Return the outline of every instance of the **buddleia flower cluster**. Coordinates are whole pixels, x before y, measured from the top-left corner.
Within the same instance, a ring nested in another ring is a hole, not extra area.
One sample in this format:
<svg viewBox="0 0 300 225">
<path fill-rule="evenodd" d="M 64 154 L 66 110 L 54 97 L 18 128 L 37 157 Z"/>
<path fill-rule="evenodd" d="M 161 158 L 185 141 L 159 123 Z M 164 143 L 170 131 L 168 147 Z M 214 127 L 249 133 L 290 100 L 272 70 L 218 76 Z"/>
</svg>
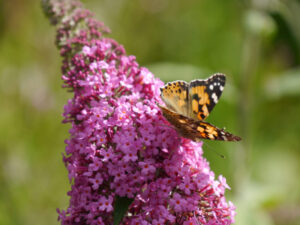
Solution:
<svg viewBox="0 0 300 225">
<path fill-rule="evenodd" d="M 163 116 L 156 103 L 162 104 L 160 97 L 160 88 L 164 84 L 146 68 L 139 65 L 134 56 L 128 56 L 123 47 L 114 40 L 107 37 L 109 30 L 100 22 L 94 19 L 93 14 L 87 10 L 77 1 L 45 1 L 42 5 L 52 24 L 56 25 L 57 33 L 56 44 L 63 59 L 62 76 L 65 88 L 73 92 L 73 96 L 64 107 L 64 122 L 71 124 L 70 137 L 65 141 L 66 147 L 63 160 L 67 168 L 71 185 L 69 207 L 65 210 L 58 209 L 60 223 L 64 225 L 80 225 L 113 224 L 115 212 L 119 206 L 118 200 L 123 198 L 130 199 L 130 203 L 124 214 L 120 224 L 160 225 L 165 224 L 230 224 L 234 222 L 235 208 L 231 202 L 227 202 L 224 196 L 225 189 L 229 188 L 224 177 L 215 178 L 214 173 L 210 170 L 208 162 L 203 158 L 202 143 L 196 143 L 178 136 L 177 132 L 170 126 Z"/>
</svg>

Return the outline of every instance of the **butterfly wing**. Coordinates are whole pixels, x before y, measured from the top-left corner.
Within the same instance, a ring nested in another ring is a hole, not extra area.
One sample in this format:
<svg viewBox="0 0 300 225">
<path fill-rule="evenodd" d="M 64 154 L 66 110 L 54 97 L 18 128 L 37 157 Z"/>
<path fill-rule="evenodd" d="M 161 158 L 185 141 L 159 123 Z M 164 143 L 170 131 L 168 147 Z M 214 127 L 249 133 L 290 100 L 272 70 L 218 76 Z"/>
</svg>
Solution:
<svg viewBox="0 0 300 225">
<path fill-rule="evenodd" d="M 223 130 L 209 123 L 202 121 L 194 121 L 196 122 L 192 125 L 197 131 L 197 133 L 195 133 L 195 141 L 201 141 L 201 139 L 217 140 L 224 141 L 239 141 L 242 139 L 241 138 Z"/>
<path fill-rule="evenodd" d="M 209 114 L 218 101 L 221 95 L 225 85 L 226 78 L 224 74 L 217 73 L 205 80 L 199 80 L 201 79 L 191 81 L 189 85 L 189 89 L 188 91 L 189 95 L 188 100 L 189 98 L 188 109 L 188 117 L 192 118 L 196 120 L 203 120 L 208 117 Z"/>
<path fill-rule="evenodd" d="M 174 126 L 180 135 L 184 137 L 192 140 L 198 142 L 202 140 L 200 139 L 218 140 L 223 141 L 239 141 L 242 139 L 241 138 L 223 130 L 216 127 L 209 123 L 201 121 L 197 121 L 172 111 L 167 108 L 160 105 L 158 105 L 161 109 L 165 118 Z"/>
<path fill-rule="evenodd" d="M 173 81 L 175 82 L 170 82 L 165 85 L 165 86 L 161 88 L 161 97 L 162 99 L 165 103 L 168 108 L 180 114 L 187 116 L 188 110 L 188 94 L 189 84 L 184 81 Z"/>
</svg>

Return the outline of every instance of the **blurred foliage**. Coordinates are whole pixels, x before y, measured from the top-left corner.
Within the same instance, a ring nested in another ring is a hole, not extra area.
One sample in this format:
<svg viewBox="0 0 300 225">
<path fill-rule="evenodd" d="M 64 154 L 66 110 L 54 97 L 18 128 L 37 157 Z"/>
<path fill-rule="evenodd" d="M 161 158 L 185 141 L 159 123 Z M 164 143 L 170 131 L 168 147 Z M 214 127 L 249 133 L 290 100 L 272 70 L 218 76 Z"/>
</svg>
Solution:
<svg viewBox="0 0 300 225">
<path fill-rule="evenodd" d="M 295 225 L 300 224 L 300 143 L 299 139 L 300 129 L 300 0 L 186 0 L 87 0 L 83 3 L 95 13 L 97 17 L 113 30 L 111 36 L 124 46 L 128 53 L 136 56 L 139 63 L 149 68 L 158 77 L 165 81 L 180 79 L 187 80 L 206 77 L 215 72 L 223 72 L 227 74 L 228 80 L 223 96 L 208 120 L 213 123 L 243 137 L 242 143 L 225 143 L 205 141 L 203 148 L 212 168 L 217 175 L 224 174 L 233 190 L 227 192 L 227 198 L 235 203 L 237 210 L 236 224 L 248 225 Z M 0 224 L 12 225 L 27 224 L 57 224 L 56 208 L 67 208 L 68 198 L 66 194 L 70 187 L 61 154 L 64 150 L 64 141 L 68 136 L 68 125 L 61 125 L 63 106 L 71 95 L 61 88 L 59 52 L 54 48 L 55 29 L 49 23 L 42 13 L 39 1 L 3 0 L 0 4 L 0 129 L 1 168 L 0 173 Z M 214 151 L 226 155 L 225 160 L 217 156 Z"/>
</svg>

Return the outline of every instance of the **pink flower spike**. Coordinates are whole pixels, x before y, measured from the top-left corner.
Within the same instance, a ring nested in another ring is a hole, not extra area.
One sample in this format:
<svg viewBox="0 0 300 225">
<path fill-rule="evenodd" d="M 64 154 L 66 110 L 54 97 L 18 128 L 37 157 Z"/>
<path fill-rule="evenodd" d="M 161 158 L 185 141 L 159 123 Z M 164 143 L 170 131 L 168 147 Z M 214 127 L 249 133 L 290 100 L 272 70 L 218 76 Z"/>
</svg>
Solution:
<svg viewBox="0 0 300 225">
<path fill-rule="evenodd" d="M 183 225 L 199 225 L 199 223 L 195 217 L 192 217 L 187 220 L 188 221 L 183 222 Z"/>
<path fill-rule="evenodd" d="M 84 46 L 82 52 L 87 55 L 90 55 L 91 53 L 91 48 L 88 46 Z"/>
<path fill-rule="evenodd" d="M 177 212 L 183 212 L 186 206 L 187 202 L 186 200 L 182 198 L 180 194 L 176 193 L 175 193 L 173 197 L 170 201 L 170 205 L 172 206 L 176 213 Z"/>
<path fill-rule="evenodd" d="M 95 190 L 97 190 L 102 183 L 103 183 L 103 179 L 100 173 L 96 173 L 98 174 L 94 177 L 93 178 L 89 178 L 89 180 L 92 184 L 92 188 Z"/>
<path fill-rule="evenodd" d="M 96 171 L 100 170 L 103 164 L 102 163 L 101 159 L 97 157 L 93 157 L 93 163 L 89 164 L 89 171 Z"/>
<path fill-rule="evenodd" d="M 71 124 L 63 158 L 71 184 L 68 194 L 70 198 L 69 205 L 66 210 L 57 210 L 61 225 L 86 224 L 90 225 L 107 224 L 113 224 L 114 210 L 113 204 L 121 197 L 132 198 L 120 225 L 134 224 L 147 225 L 154 224 L 158 225 L 167 224 L 218 224 L 227 225 L 234 222 L 235 208 L 233 204 L 225 200 L 225 190 L 229 188 L 224 177 L 220 176 L 217 180 L 207 161 L 203 156 L 202 142 L 196 143 L 180 137 L 175 129 L 168 125 L 156 103 L 162 103 L 159 92 L 164 83 L 154 76 L 147 68 L 139 66 L 135 56 L 128 56 L 123 46 L 107 36 L 109 29 L 94 18 L 92 13 L 84 8 L 78 0 L 43 0 L 43 8 L 50 20 L 57 27 L 56 43 L 62 57 L 62 74 L 63 86 L 72 92 L 72 97 L 64 107 L 64 123 Z"/>
<path fill-rule="evenodd" d="M 219 179 L 221 186 L 222 186 L 227 189 L 231 189 L 230 188 L 226 181 L 226 178 L 221 175 L 219 175 L 218 179 Z"/>
<path fill-rule="evenodd" d="M 209 179 L 209 175 L 208 175 L 204 173 L 199 173 L 199 175 L 198 173 L 194 179 L 198 189 L 201 190 L 205 187 L 207 186 Z"/>
<path fill-rule="evenodd" d="M 124 161 L 126 162 L 133 161 L 133 162 L 137 160 L 138 158 L 135 154 L 131 153 L 129 153 L 124 156 Z"/>
<path fill-rule="evenodd" d="M 103 197 L 100 198 L 99 205 L 99 209 L 100 211 L 104 211 L 111 212 L 113 209 L 112 205 L 113 199 L 113 198 L 114 197 L 110 196 L 107 198 L 103 196 Z"/>
<path fill-rule="evenodd" d="M 155 220 L 157 219 L 153 220 L 152 224 L 155 225 L 164 225 L 165 224 L 165 220 L 161 218 L 157 220 Z"/>
<path fill-rule="evenodd" d="M 156 169 L 155 166 L 151 165 L 150 162 L 139 162 L 139 166 L 140 166 L 142 170 L 142 174 L 146 174 L 145 175 L 150 173 L 154 173 Z"/>
<path fill-rule="evenodd" d="M 179 186 L 179 188 L 185 192 L 185 194 L 189 195 L 191 194 L 191 190 L 195 189 L 194 188 L 194 183 L 191 182 L 189 177 L 185 178 L 184 179 L 183 184 L 182 182 Z"/>
<path fill-rule="evenodd" d="M 102 160 L 104 162 L 114 158 L 114 152 L 112 148 L 111 147 L 107 149 L 100 149 L 100 151 L 99 151 L 101 156 L 103 157 Z"/>
</svg>

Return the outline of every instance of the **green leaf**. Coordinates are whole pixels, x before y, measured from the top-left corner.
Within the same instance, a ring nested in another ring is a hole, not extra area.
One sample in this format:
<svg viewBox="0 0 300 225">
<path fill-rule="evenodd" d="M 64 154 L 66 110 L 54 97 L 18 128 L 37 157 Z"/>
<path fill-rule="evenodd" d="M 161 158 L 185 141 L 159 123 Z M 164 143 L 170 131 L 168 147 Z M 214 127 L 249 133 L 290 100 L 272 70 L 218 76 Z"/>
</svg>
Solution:
<svg viewBox="0 0 300 225">
<path fill-rule="evenodd" d="M 114 205 L 114 225 L 119 225 L 128 209 L 128 208 L 133 201 L 135 199 L 131 199 L 126 197 L 117 197 L 115 202 Z"/>
</svg>

